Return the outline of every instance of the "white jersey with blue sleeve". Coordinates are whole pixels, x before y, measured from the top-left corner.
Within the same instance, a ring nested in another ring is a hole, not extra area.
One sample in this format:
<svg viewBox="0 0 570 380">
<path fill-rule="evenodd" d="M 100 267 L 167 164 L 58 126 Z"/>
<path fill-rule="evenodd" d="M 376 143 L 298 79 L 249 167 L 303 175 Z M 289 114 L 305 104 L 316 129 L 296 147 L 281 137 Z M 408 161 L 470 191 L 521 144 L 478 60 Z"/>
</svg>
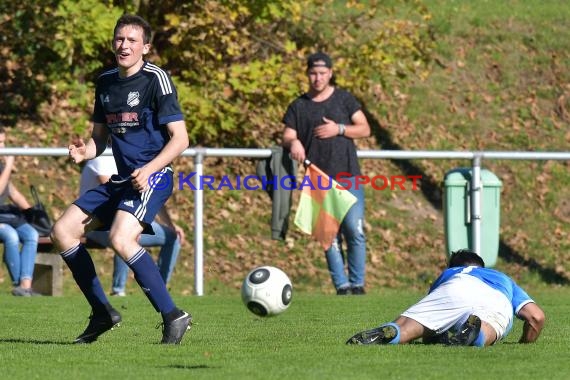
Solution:
<svg viewBox="0 0 570 380">
<path fill-rule="evenodd" d="M 471 266 L 466 267 L 455 267 L 446 269 L 430 287 L 429 294 L 444 283 L 448 281 L 454 276 L 460 273 L 469 275 L 479 279 L 489 286 L 505 295 L 512 305 L 514 315 L 517 315 L 521 308 L 528 303 L 534 302 L 524 290 L 513 281 L 510 277 L 503 273 L 494 269 Z"/>
<path fill-rule="evenodd" d="M 470 315 L 475 315 L 490 325 L 496 331 L 496 341 L 503 339 L 512 330 L 513 318 L 526 304 L 534 302 L 523 289 L 516 284 L 510 277 L 496 270 L 472 266 L 466 267 L 455 267 L 447 269 L 439 276 L 430 288 L 428 294 L 401 314 L 402 316 L 413 319 L 428 329 L 438 334 L 448 330 L 455 331 L 465 322 Z"/>
</svg>

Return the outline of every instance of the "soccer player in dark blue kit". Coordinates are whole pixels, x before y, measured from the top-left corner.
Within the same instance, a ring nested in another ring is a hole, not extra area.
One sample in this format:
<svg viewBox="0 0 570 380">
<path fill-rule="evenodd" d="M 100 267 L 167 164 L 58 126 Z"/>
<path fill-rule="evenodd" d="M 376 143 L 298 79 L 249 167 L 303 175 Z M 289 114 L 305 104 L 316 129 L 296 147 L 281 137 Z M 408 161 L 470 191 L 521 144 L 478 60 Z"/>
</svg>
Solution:
<svg viewBox="0 0 570 380">
<path fill-rule="evenodd" d="M 85 331 L 75 339 L 74 343 L 90 343 L 122 321 L 121 315 L 110 305 L 97 276 L 92 259 L 80 240 L 86 231 L 93 229 L 109 229 L 111 245 L 122 257 L 133 271 L 137 282 L 157 312 L 161 313 L 163 321 L 162 344 L 179 344 L 186 331 L 191 328 L 192 316 L 175 305 L 151 255 L 136 242 L 141 232 L 152 232 L 150 225 L 156 214 L 171 195 L 173 187 L 171 162 L 187 148 L 189 143 L 186 127 L 173 82 L 164 70 L 144 60 L 144 55 L 150 51 L 151 27 L 144 19 L 135 15 L 123 15 L 116 23 L 112 44 L 118 67 L 100 74 L 96 87 L 92 134 L 87 143 L 79 141 L 69 146 L 69 157 L 76 163 L 95 158 L 104 151 L 110 138 L 118 172 L 110 181 L 87 192 L 68 207 L 53 227 L 51 237 L 92 309 L 89 323 Z"/>
</svg>

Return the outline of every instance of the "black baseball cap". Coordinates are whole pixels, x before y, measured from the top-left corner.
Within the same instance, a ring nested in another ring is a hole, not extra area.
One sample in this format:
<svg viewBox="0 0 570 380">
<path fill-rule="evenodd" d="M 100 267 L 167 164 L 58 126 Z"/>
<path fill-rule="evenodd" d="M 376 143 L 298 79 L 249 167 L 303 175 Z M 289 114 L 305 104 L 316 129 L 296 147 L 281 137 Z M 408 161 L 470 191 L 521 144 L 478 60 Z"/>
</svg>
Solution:
<svg viewBox="0 0 570 380">
<path fill-rule="evenodd" d="M 323 67 L 332 68 L 332 61 L 330 57 L 326 54 L 322 52 L 318 52 L 311 55 L 307 58 L 307 70 L 312 68 L 315 67 Z"/>
</svg>

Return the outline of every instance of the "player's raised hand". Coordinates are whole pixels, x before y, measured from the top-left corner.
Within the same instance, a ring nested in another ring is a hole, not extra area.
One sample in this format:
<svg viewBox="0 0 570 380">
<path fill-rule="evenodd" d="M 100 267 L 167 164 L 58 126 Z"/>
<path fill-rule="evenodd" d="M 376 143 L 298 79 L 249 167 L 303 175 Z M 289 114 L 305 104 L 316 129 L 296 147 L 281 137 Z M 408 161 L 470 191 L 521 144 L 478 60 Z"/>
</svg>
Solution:
<svg viewBox="0 0 570 380">
<path fill-rule="evenodd" d="M 75 163 L 79 163 L 83 161 L 84 161 L 86 154 L 86 145 L 82 139 L 80 138 L 75 138 L 72 142 L 72 144 L 68 146 L 69 151 L 69 155 L 73 162 Z"/>
</svg>

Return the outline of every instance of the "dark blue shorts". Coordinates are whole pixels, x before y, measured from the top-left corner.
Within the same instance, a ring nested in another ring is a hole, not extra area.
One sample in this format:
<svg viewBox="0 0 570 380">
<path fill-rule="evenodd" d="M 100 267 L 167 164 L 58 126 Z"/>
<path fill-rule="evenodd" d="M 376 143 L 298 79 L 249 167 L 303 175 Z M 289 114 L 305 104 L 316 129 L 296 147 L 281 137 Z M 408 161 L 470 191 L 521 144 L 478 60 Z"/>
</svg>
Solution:
<svg viewBox="0 0 570 380">
<path fill-rule="evenodd" d="M 98 186 L 88 191 L 73 203 L 87 213 L 96 217 L 103 225 L 97 230 L 109 230 L 113 222 L 117 210 L 122 210 L 130 213 L 136 217 L 144 226 L 143 233 L 154 234 L 151 225 L 156 215 L 163 206 L 173 192 L 173 173 L 171 168 L 167 167 L 162 170 L 160 175 L 154 177 L 155 181 L 149 179 L 149 183 L 153 182 L 149 188 L 143 194 L 133 188 L 130 179 L 123 180 L 119 180 L 114 176 L 106 183 Z"/>
</svg>

